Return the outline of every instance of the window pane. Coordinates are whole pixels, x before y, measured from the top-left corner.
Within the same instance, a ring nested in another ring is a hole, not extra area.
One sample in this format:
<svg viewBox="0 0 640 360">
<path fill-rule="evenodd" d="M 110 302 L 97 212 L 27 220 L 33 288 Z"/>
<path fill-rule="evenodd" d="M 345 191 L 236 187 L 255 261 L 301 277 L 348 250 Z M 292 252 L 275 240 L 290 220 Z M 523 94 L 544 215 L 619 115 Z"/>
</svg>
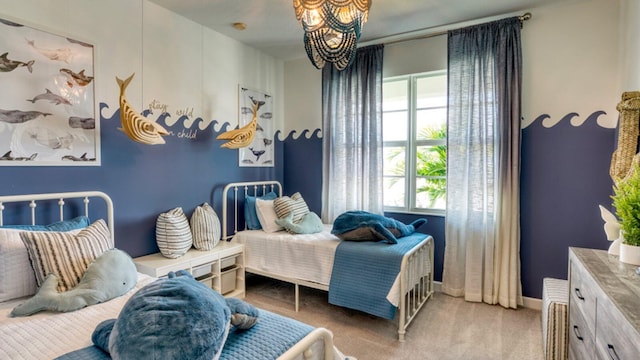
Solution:
<svg viewBox="0 0 640 360">
<path fill-rule="evenodd" d="M 446 120 L 447 112 L 446 108 L 435 108 L 433 109 L 421 110 L 417 111 L 417 119 L 416 126 L 417 124 L 416 138 L 419 140 L 444 139 L 446 138 Z"/>
<path fill-rule="evenodd" d="M 407 137 L 408 111 L 398 111 L 396 112 L 387 112 L 383 113 L 383 141 L 406 141 Z"/>
<path fill-rule="evenodd" d="M 386 176 L 399 176 L 404 177 L 406 174 L 406 169 L 405 165 L 406 161 L 406 151 L 405 147 L 389 147 L 385 146 L 383 149 L 383 174 Z"/>
<path fill-rule="evenodd" d="M 446 176 L 446 160 L 447 156 L 446 145 L 437 145 L 433 146 L 418 146 L 416 153 L 416 176 Z"/>
<path fill-rule="evenodd" d="M 397 110 L 408 110 L 408 82 L 407 78 L 402 80 L 392 81 L 387 81 L 383 83 L 383 111 L 385 112 Z"/>
<path fill-rule="evenodd" d="M 401 207 L 406 207 L 405 200 L 405 177 L 388 177 L 384 176 L 384 206 Z"/>
<path fill-rule="evenodd" d="M 416 178 L 416 208 L 422 208 L 445 209 L 446 205 L 446 178 Z"/>
<path fill-rule="evenodd" d="M 446 146 L 440 145 L 438 146 L 418 146 L 416 153 L 416 207 L 423 208 L 429 208 L 444 209 L 446 197 Z"/>
<path fill-rule="evenodd" d="M 417 79 L 416 82 L 417 108 L 434 107 L 445 107 L 447 104 L 447 77 L 445 73 L 440 75 L 423 77 Z"/>
</svg>

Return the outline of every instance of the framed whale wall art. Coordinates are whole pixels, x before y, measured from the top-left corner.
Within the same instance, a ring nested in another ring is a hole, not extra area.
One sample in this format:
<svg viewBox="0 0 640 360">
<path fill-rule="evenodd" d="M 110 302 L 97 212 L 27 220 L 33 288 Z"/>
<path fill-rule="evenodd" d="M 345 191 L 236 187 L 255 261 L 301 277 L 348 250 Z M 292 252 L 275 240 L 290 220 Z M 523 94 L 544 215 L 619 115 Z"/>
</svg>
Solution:
<svg viewBox="0 0 640 360">
<path fill-rule="evenodd" d="M 239 150 L 239 167 L 274 167 L 274 155 L 273 97 L 263 92 L 239 86 L 239 129 L 246 128 L 255 122 L 255 133 L 250 143 L 237 147 Z"/>
<path fill-rule="evenodd" d="M 0 86 L 6 90 L 0 98 L 0 166 L 96 166 L 100 165 L 100 143 L 99 123 L 96 119 L 94 77 L 94 46 L 86 42 L 36 29 L 27 25 L 0 17 Z"/>
</svg>

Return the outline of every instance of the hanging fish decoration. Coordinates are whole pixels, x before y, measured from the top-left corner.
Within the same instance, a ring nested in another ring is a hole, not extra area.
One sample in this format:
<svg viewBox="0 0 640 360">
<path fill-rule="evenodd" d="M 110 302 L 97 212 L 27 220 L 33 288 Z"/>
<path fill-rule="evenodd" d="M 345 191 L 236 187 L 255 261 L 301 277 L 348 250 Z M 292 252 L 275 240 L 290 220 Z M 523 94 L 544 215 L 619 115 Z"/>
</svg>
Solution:
<svg viewBox="0 0 640 360">
<path fill-rule="evenodd" d="M 217 140 L 230 140 L 220 146 L 224 148 L 235 149 L 245 147 L 251 144 L 255 136 L 257 125 L 257 113 L 259 108 L 262 104 L 253 101 L 252 110 L 253 116 L 251 121 L 246 125 L 240 128 L 224 132 L 216 137 Z"/>
<path fill-rule="evenodd" d="M 131 139 L 138 142 L 151 145 L 166 143 L 162 136 L 169 135 L 169 132 L 159 124 L 140 115 L 135 111 L 125 97 L 125 90 L 135 74 L 135 73 L 126 79 L 122 80 L 116 77 L 117 82 L 120 88 L 120 98 L 119 96 L 121 122 L 122 126 L 121 130 Z"/>
</svg>

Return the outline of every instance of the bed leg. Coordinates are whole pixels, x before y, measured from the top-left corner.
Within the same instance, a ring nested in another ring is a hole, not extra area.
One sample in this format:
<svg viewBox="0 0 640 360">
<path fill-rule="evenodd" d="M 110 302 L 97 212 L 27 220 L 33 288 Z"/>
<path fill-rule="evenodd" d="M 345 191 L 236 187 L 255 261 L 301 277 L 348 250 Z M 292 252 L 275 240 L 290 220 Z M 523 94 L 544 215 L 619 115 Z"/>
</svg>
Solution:
<svg viewBox="0 0 640 360">
<path fill-rule="evenodd" d="M 295 287 L 295 312 L 298 312 L 299 310 L 299 286 L 296 282 Z"/>
</svg>

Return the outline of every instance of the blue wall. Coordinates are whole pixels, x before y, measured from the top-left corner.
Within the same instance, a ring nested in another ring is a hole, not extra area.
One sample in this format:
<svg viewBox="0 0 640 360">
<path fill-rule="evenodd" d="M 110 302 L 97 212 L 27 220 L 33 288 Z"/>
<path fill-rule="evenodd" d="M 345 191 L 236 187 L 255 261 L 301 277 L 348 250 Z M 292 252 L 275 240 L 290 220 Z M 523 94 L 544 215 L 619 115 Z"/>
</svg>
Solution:
<svg viewBox="0 0 640 360">
<path fill-rule="evenodd" d="M 120 130 L 120 114 L 118 105 L 112 106 L 101 103 L 101 143 L 102 165 L 98 167 L 75 167 L 71 166 L 49 167 L 0 166 L 0 188 L 4 195 L 29 193 L 92 190 L 100 190 L 110 195 L 114 202 L 115 214 L 115 244 L 135 257 L 159 251 L 155 239 L 155 221 L 159 214 L 180 205 L 189 217 L 194 208 L 204 202 L 211 204 L 221 218 L 221 200 L 223 187 L 229 182 L 271 179 L 283 180 L 283 142 L 275 140 L 275 167 L 254 168 L 238 166 L 238 151 L 219 148 L 223 141 L 215 140 L 216 135 L 229 129 L 229 124 L 220 125 L 215 121 L 204 130 L 198 130 L 196 138 L 191 139 L 167 136 L 165 145 L 145 145 L 132 141 Z M 157 121 L 176 134 L 184 128 L 182 120 L 169 127 L 160 117 Z M 198 119 L 190 128 L 197 129 Z"/>
<path fill-rule="evenodd" d="M 597 123 L 597 117 L 604 112 L 588 113 L 585 119 L 576 113 L 569 114 L 549 128 L 543 126 L 543 120 L 550 116 L 542 114 L 522 132 L 521 184 L 521 265 L 523 296 L 541 298 L 542 292 L 542 279 L 546 277 L 567 278 L 568 247 L 573 246 L 606 249 L 610 244 L 606 239 L 598 207 L 599 203 L 611 208 L 612 183 L 608 173 L 611 155 L 614 149 L 615 130 L 601 127 Z M 322 183 L 321 179 L 322 141 L 316 130 L 308 140 L 305 135 L 295 139 L 291 135 L 285 139 L 285 160 L 287 171 L 284 177 L 286 191 L 299 191 L 314 204 L 311 209 L 320 213 Z M 418 230 L 432 235 L 435 240 L 435 281 L 441 281 L 445 242 L 445 218 L 437 216 L 425 216 L 429 221 Z M 410 214 L 389 213 L 385 214 L 407 223 L 423 216 Z M 571 125 L 571 119 L 584 119 L 580 126 Z"/>
<path fill-rule="evenodd" d="M 222 189 L 228 182 L 273 179 L 281 180 L 286 195 L 300 190 L 312 211 L 321 214 L 322 168 L 322 141 L 319 130 L 288 134 L 283 142 L 275 136 L 275 167 L 262 168 L 238 167 L 238 150 L 221 149 L 216 136 L 227 129 L 228 123 L 221 126 L 214 121 L 207 129 L 199 131 L 195 139 L 166 137 L 166 145 L 143 145 L 129 140 L 118 128 L 120 124 L 118 107 L 101 104 L 101 129 L 102 167 L 0 167 L 0 185 L 3 194 L 89 190 L 101 190 L 112 196 L 115 206 L 116 246 L 135 256 L 156 252 L 155 233 L 155 220 L 160 213 L 181 205 L 188 216 L 198 204 L 210 202 L 220 217 Z M 598 112 L 592 114 L 579 126 L 572 125 L 570 120 L 581 115 L 570 114 L 549 129 L 541 124 L 548 115 L 542 115 L 522 132 L 521 207 L 521 252 L 523 295 L 540 299 L 543 276 L 566 278 L 568 247 L 575 246 L 606 249 L 609 244 L 604 235 L 598 205 L 610 206 L 612 184 L 608 174 L 609 164 L 615 141 L 615 130 L 597 126 Z M 441 281 L 445 242 L 443 217 L 428 216 L 428 223 L 419 229 L 435 238 L 435 280 Z M 410 222 L 419 216 L 405 214 L 388 213 L 404 222 Z M 176 134 L 183 125 L 180 121 L 171 128 Z"/>
</svg>

